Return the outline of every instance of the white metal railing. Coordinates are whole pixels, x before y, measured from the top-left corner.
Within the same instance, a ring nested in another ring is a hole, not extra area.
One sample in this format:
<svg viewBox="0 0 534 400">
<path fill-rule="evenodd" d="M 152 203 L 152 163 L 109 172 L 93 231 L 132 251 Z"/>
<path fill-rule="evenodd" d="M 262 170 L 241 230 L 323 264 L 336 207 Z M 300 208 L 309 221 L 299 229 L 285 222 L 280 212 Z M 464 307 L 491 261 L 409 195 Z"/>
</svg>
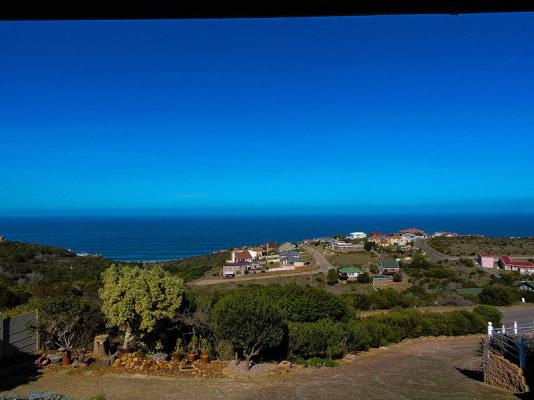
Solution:
<svg viewBox="0 0 534 400">
<path fill-rule="evenodd" d="M 491 348 L 507 358 L 512 358 L 522 369 L 526 368 L 526 360 L 527 346 L 526 333 L 534 332 L 534 322 L 519 324 L 514 320 L 514 324 L 507 327 L 503 324 L 500 328 L 493 327 L 492 321 L 488 323 L 488 342 Z M 531 339 L 527 341 L 531 343 Z"/>
<path fill-rule="evenodd" d="M 487 331 L 488 337 L 492 337 L 494 333 L 499 332 L 497 333 L 512 335 L 510 334 L 516 335 L 523 334 L 529 332 L 534 332 L 534 320 L 532 323 L 528 323 L 518 324 L 517 321 L 514 321 L 513 325 L 508 326 L 502 325 L 498 328 L 493 326 L 492 322 L 488 322 L 488 326 Z"/>
</svg>

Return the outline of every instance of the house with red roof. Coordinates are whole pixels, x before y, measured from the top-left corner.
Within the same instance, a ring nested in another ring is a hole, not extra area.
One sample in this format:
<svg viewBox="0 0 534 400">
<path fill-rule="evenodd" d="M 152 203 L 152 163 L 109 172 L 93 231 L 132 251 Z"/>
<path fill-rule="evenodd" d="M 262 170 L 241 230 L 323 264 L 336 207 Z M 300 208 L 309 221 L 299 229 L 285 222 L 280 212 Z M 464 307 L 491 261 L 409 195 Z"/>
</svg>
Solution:
<svg viewBox="0 0 534 400">
<path fill-rule="evenodd" d="M 239 250 L 234 250 L 231 255 L 231 262 L 233 263 L 252 262 L 257 260 L 257 252 L 253 250 L 246 249 L 243 249 Z"/>
<path fill-rule="evenodd" d="M 519 272 L 524 275 L 534 275 L 534 264 L 530 262 L 522 261 L 516 261 L 512 260 L 509 256 L 501 256 L 498 261 L 499 267 L 507 271 L 514 271 Z"/>
</svg>

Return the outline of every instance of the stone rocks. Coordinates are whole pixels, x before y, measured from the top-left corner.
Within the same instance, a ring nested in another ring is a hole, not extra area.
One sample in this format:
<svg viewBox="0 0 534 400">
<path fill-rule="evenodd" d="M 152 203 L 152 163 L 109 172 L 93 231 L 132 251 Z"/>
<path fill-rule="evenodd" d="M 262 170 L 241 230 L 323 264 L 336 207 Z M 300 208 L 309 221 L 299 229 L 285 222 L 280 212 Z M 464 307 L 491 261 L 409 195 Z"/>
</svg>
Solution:
<svg viewBox="0 0 534 400">
<path fill-rule="evenodd" d="M 526 392 L 529 390 L 524 377 L 522 369 L 518 366 L 507 360 L 503 357 L 485 348 L 484 351 L 484 361 L 483 366 L 484 378 L 484 382 L 491 385 L 507 389 L 516 393 Z"/>
<path fill-rule="evenodd" d="M 150 357 L 152 361 L 167 361 L 169 357 L 170 356 L 166 353 L 165 353 L 159 352 L 161 353 L 156 353 L 152 355 Z"/>
<path fill-rule="evenodd" d="M 282 368 L 291 368 L 292 364 L 290 361 L 284 360 L 279 363 L 279 366 Z"/>
<path fill-rule="evenodd" d="M 107 334 L 101 334 L 103 335 L 99 335 L 95 336 L 93 346 L 93 355 L 96 359 L 108 357 L 109 353 L 110 341 L 110 336 Z"/>
<path fill-rule="evenodd" d="M 62 362 L 62 358 L 63 360 L 61 353 L 50 353 L 52 354 L 48 354 L 47 357 L 50 361 L 50 363 L 54 364 L 58 364 Z"/>
<path fill-rule="evenodd" d="M 115 357 L 113 356 L 105 356 L 107 357 L 102 357 L 96 360 L 95 360 L 94 364 L 95 366 L 106 367 L 111 367 L 113 364 L 115 360 Z"/>
<path fill-rule="evenodd" d="M 72 363 L 72 368 L 82 368 L 87 367 L 87 364 L 85 362 L 81 362 L 77 360 L 74 360 Z"/>
</svg>

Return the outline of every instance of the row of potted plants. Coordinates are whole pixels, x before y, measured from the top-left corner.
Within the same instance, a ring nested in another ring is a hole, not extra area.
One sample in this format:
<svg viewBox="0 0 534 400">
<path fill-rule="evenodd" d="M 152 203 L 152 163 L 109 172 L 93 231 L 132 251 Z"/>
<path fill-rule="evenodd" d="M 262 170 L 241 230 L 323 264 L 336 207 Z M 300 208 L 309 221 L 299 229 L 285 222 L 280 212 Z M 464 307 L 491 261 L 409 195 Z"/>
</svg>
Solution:
<svg viewBox="0 0 534 400">
<path fill-rule="evenodd" d="M 209 355 L 210 353 L 210 345 L 208 339 L 204 338 L 198 339 L 196 335 L 193 335 L 187 345 L 187 348 L 184 348 L 183 344 L 183 340 L 180 338 L 177 339 L 175 349 L 172 355 L 173 361 L 180 361 L 185 354 L 187 359 L 190 362 L 194 362 L 197 358 L 198 353 L 200 349 L 200 359 L 205 363 L 209 363 L 210 359 Z"/>
</svg>

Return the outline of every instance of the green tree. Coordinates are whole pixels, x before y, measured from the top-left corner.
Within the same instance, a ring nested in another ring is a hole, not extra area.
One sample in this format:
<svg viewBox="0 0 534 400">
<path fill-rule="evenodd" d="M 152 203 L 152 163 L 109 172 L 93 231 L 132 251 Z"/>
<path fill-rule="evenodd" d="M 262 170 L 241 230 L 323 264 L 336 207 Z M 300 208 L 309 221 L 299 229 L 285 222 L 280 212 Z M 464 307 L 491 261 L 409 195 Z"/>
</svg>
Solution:
<svg viewBox="0 0 534 400">
<path fill-rule="evenodd" d="M 174 276 L 159 267 L 145 268 L 113 265 L 102 273 L 103 286 L 100 291 L 100 296 L 102 300 L 102 310 L 107 320 L 108 326 L 120 328 L 125 334 L 123 347 L 127 348 L 129 343 L 133 338 L 152 331 L 158 321 L 173 317 L 181 304 L 183 289 L 183 281 L 180 277 Z"/>
<path fill-rule="evenodd" d="M 286 327 L 281 315 L 280 311 L 272 301 L 260 291 L 244 288 L 228 293 L 214 306 L 213 317 L 215 324 L 215 331 L 219 338 L 231 343 L 236 354 L 236 358 L 241 353 L 245 358 L 247 369 L 250 368 L 251 359 L 266 349 L 278 346 L 284 338 Z"/>
<path fill-rule="evenodd" d="M 73 348 L 86 349 L 92 345 L 92 341 L 95 335 L 103 328 L 104 324 L 103 317 L 99 309 L 93 305 L 85 302 L 81 298 L 74 296 L 63 296 L 53 298 L 39 305 L 39 321 L 37 326 L 40 336 L 40 340 L 49 348 L 56 348 L 61 347 L 70 350 Z"/>
<path fill-rule="evenodd" d="M 519 299 L 519 295 L 517 290 L 513 288 L 496 285 L 490 285 L 483 288 L 479 295 L 479 299 L 482 304 L 497 306 L 501 306 L 510 305 L 514 303 Z"/>
<path fill-rule="evenodd" d="M 370 275 L 366 272 L 358 275 L 357 280 L 360 283 L 370 283 L 371 281 Z"/>
<path fill-rule="evenodd" d="M 327 274 L 326 281 L 328 285 L 334 285 L 338 283 L 338 275 L 336 270 L 334 269 L 330 269 Z"/>
</svg>

